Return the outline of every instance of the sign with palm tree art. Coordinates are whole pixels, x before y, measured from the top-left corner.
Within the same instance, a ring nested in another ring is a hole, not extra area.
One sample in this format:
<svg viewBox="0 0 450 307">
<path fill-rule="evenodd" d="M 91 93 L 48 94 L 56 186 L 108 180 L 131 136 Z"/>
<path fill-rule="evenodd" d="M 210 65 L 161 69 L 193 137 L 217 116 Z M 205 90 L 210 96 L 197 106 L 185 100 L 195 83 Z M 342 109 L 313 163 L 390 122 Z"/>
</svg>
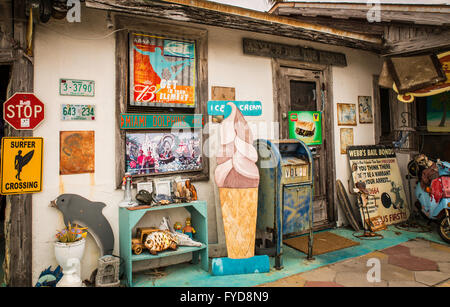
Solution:
<svg viewBox="0 0 450 307">
<path fill-rule="evenodd" d="M 449 117 L 447 113 L 450 113 L 450 92 L 445 92 L 440 94 L 428 97 L 427 100 L 427 130 L 431 132 L 450 132 L 450 121 Z"/>
</svg>

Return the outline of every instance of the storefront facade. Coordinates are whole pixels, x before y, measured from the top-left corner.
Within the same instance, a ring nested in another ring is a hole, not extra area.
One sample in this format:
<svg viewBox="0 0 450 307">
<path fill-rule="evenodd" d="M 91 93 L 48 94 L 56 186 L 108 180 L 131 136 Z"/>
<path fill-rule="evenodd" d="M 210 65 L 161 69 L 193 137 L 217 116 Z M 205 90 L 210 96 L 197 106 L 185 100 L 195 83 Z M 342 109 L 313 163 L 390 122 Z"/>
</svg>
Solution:
<svg viewBox="0 0 450 307">
<path fill-rule="evenodd" d="M 135 32 L 172 38 L 182 37 L 196 42 L 196 90 L 195 113 L 204 115 L 206 125 L 202 132 L 202 168 L 196 172 L 180 173 L 192 179 L 198 193 L 198 198 L 207 202 L 209 253 L 210 257 L 226 256 L 225 240 L 218 193 L 213 179 L 216 165 L 214 153 L 217 140 L 218 126 L 207 113 L 207 101 L 215 99 L 214 90 L 220 87 L 233 89 L 235 96 L 227 100 L 260 101 L 262 105 L 262 115 L 248 118 L 255 138 L 279 139 L 289 137 L 287 127 L 281 122 L 288 119 L 284 113 L 295 109 L 294 85 L 315 84 L 315 104 L 311 110 L 323 112 L 323 144 L 317 149 L 323 157 L 316 160 L 317 176 L 315 183 L 321 187 L 316 196 L 317 229 L 338 226 L 348 223 L 336 202 L 335 183 L 338 178 L 346 185 L 351 175 L 347 155 L 341 149 L 341 128 L 352 129 L 353 145 L 377 144 L 376 122 L 363 123 L 357 118 L 355 124 L 343 125 L 339 122 L 338 104 L 358 104 L 358 97 L 369 97 L 375 101 L 374 77 L 380 74 L 383 61 L 379 55 L 371 51 L 256 32 L 184 21 L 181 16 L 160 19 L 139 14 L 131 14 L 88 8 L 82 5 L 80 22 L 52 19 L 47 23 L 36 24 L 34 29 L 33 66 L 34 81 L 31 89 L 20 89 L 31 91 L 46 105 L 45 121 L 33 131 L 33 135 L 44 138 L 43 175 L 42 192 L 32 195 L 31 229 L 32 241 L 31 273 L 33 285 L 42 270 L 56 264 L 53 248 L 54 236 L 64 225 L 61 213 L 48 205 L 60 195 L 67 193 L 80 195 L 90 200 L 107 204 L 102 212 L 112 227 L 115 241 L 113 254 L 119 255 L 119 238 L 118 205 L 125 196 L 121 187 L 126 165 L 126 135 L 120 124 L 120 114 L 133 112 L 129 105 L 130 33 Z M 246 54 L 243 50 L 243 39 L 257 40 L 282 45 L 299 46 L 336 53 L 345 57 L 345 65 L 324 64 L 257 55 Z M 88 159 L 94 159 L 94 168 L 86 172 L 61 174 L 62 132 L 91 131 L 94 136 L 91 149 L 95 153 Z M 95 95 L 82 97 L 61 95 L 60 88 L 61 79 L 92 80 L 95 85 Z M 62 104 L 95 105 L 95 119 L 87 121 L 62 121 Z M 97 266 L 100 251 L 93 237 L 88 235 L 85 255 L 81 265 L 82 279 L 88 279 Z M 163 258 L 155 262 L 136 265 L 136 269 L 162 266 L 190 260 L 188 254 L 174 258 Z M 139 223 L 143 226 L 157 226 L 166 212 L 146 216 Z M 189 214 L 181 208 L 171 212 L 171 221 L 184 221 Z M 138 176 L 135 181 L 171 177 L 166 175 Z M 400 168 L 405 168 L 410 157 L 408 153 L 399 157 Z"/>
</svg>

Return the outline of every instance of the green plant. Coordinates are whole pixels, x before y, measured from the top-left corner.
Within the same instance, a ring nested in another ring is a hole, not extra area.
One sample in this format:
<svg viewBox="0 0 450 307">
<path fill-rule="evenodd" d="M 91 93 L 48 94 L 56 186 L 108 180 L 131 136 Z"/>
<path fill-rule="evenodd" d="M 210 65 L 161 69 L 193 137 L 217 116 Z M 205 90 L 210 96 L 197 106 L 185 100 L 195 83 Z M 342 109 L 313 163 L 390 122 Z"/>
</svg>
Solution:
<svg viewBox="0 0 450 307">
<path fill-rule="evenodd" d="M 73 227 L 69 222 L 69 226 L 58 232 L 56 235 L 58 242 L 65 243 L 75 242 L 81 240 L 82 238 L 86 238 L 87 232 L 87 227 L 79 227 L 76 223 Z"/>
</svg>

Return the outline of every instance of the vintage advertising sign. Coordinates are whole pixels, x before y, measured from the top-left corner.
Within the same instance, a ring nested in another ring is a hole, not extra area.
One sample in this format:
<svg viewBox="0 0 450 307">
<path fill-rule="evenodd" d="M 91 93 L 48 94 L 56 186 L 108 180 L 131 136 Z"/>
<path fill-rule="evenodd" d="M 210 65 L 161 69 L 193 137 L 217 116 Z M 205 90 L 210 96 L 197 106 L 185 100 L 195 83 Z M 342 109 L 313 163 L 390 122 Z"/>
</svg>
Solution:
<svg viewBox="0 0 450 307">
<path fill-rule="evenodd" d="M 91 97 L 95 96 L 95 82 L 91 80 L 64 79 L 60 79 L 59 86 L 60 91 L 60 95 L 65 96 L 84 96 Z"/>
<path fill-rule="evenodd" d="M 62 104 L 61 107 L 61 118 L 63 121 L 78 120 L 95 120 L 95 105 L 82 105 L 66 104 Z"/>
<path fill-rule="evenodd" d="M 365 146 L 351 146 L 347 147 L 347 152 L 352 173 L 354 183 L 361 181 L 366 183 L 366 187 L 370 194 L 368 201 L 368 206 L 370 218 L 379 216 L 386 225 L 395 224 L 406 221 L 409 216 L 409 209 L 400 171 L 397 161 L 395 153 L 392 147 L 371 145 Z"/>
<path fill-rule="evenodd" d="M 226 100 L 222 101 L 208 101 L 208 114 L 214 116 L 221 116 L 228 117 L 231 113 L 232 107 L 227 103 L 231 102 L 241 111 L 242 115 L 247 116 L 260 116 L 262 113 L 262 103 L 259 101 L 235 101 Z"/>
<path fill-rule="evenodd" d="M 42 191 L 42 176 L 43 138 L 39 137 L 29 137 L 25 138 L 19 137 L 2 137 L 1 158 L 1 194 L 5 195 L 14 194 L 35 193 Z"/>
<path fill-rule="evenodd" d="M 3 114 L 4 120 L 10 124 L 14 129 L 19 130 L 33 130 L 43 121 L 44 117 L 44 104 L 32 93 L 15 93 L 12 97 L 7 100 L 3 105 Z"/>
<path fill-rule="evenodd" d="M 321 112 L 315 111 L 291 111 L 288 113 L 289 127 L 289 139 L 297 139 L 303 141 L 307 145 L 318 145 L 322 144 L 322 116 Z"/>
<path fill-rule="evenodd" d="M 203 118 L 202 114 L 121 114 L 121 118 L 120 129 L 169 129 L 176 128 L 180 129 L 187 128 L 193 128 L 195 129 L 203 127 Z"/>
<path fill-rule="evenodd" d="M 400 94 L 396 97 L 402 102 L 409 103 L 414 101 L 415 97 L 425 97 L 435 95 L 449 91 L 450 91 L 450 51 L 448 51 L 437 55 L 438 60 L 442 66 L 443 72 L 445 73 L 446 81 L 443 81 L 431 86 L 421 89 L 408 93 L 404 94 Z M 399 92 L 395 83 L 394 82 L 393 88 L 398 94 Z"/>
<path fill-rule="evenodd" d="M 131 78 L 130 87 L 130 104 L 134 106 L 156 106 L 179 107 L 195 107 L 196 99 L 195 91 L 196 85 L 196 74 L 195 41 L 172 39 L 165 37 L 150 35 L 139 33 L 132 33 L 130 37 L 130 74 Z"/>
</svg>

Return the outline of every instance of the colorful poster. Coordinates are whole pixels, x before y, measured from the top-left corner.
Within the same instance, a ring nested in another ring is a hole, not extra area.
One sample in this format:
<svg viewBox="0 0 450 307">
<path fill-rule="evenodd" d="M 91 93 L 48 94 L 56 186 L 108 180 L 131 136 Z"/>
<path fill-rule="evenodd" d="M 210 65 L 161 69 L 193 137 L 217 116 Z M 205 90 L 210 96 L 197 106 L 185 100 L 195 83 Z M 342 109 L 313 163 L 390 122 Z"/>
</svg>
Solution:
<svg viewBox="0 0 450 307">
<path fill-rule="evenodd" d="M 347 152 L 352 173 L 353 183 L 362 182 L 366 183 L 366 188 L 370 194 L 367 205 L 370 218 L 380 217 L 383 222 L 387 225 L 400 223 L 406 221 L 409 216 L 409 209 L 400 171 L 393 147 L 371 145 L 365 146 L 351 146 L 347 147 Z M 365 217 L 367 219 L 367 211 Z"/>
<path fill-rule="evenodd" d="M 290 111 L 288 116 L 289 124 L 289 139 L 297 139 L 303 141 L 307 145 L 318 145 L 322 144 L 322 116 L 321 112 L 315 111 Z"/>
<path fill-rule="evenodd" d="M 134 175 L 158 173 L 169 173 L 187 171 L 196 171 L 202 169 L 202 150 L 201 130 L 195 130 L 191 132 L 167 133 L 152 132 L 126 133 L 126 171 Z"/>
<path fill-rule="evenodd" d="M 134 106 L 153 106 L 188 107 L 195 107 L 196 98 L 195 95 L 196 79 L 195 42 L 170 39 L 164 37 L 142 34 L 132 33 L 130 41 L 130 73 L 131 75 L 130 104 Z"/>
</svg>

